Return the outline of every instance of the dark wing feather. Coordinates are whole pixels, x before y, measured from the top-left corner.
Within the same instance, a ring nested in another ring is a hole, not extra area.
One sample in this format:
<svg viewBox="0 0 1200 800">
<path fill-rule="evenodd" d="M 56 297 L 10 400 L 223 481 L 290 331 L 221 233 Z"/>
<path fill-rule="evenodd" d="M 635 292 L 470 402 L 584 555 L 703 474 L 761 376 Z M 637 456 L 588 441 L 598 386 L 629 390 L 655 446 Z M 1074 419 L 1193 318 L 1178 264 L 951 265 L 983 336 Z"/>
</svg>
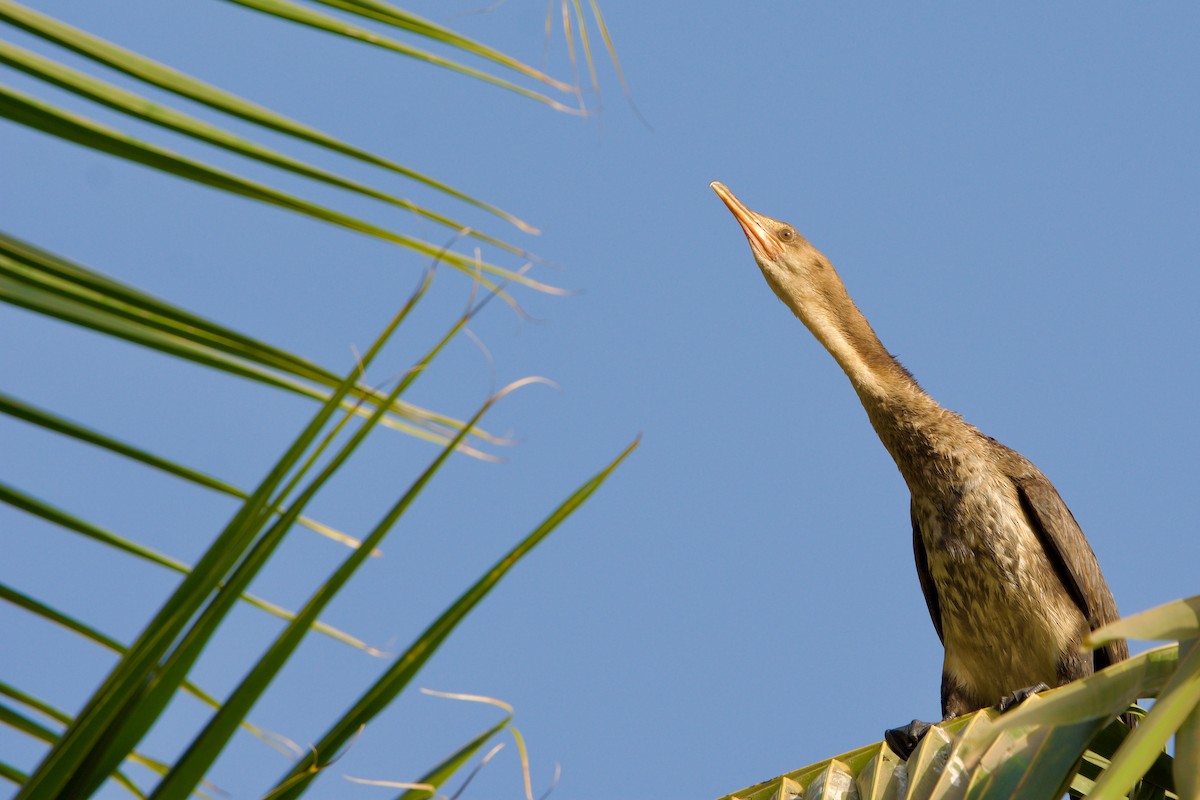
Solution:
<svg viewBox="0 0 1200 800">
<path fill-rule="evenodd" d="M 1093 630 L 1119 617 L 1116 605 L 1093 551 L 1072 514 L 1049 480 L 1027 460 L 1015 452 L 997 444 L 1001 448 L 1006 471 L 1015 484 L 1022 509 L 1065 588 Z M 1128 646 L 1123 640 L 1106 645 L 1094 653 L 1094 663 L 1097 670 L 1128 657 Z"/>
<path fill-rule="evenodd" d="M 928 610 L 939 639 L 944 643 L 939 600 L 929 571 L 928 560 L 914 505 L 910 504 L 910 514 L 912 519 L 914 556 L 920 585 L 925 598 Z"/>
</svg>

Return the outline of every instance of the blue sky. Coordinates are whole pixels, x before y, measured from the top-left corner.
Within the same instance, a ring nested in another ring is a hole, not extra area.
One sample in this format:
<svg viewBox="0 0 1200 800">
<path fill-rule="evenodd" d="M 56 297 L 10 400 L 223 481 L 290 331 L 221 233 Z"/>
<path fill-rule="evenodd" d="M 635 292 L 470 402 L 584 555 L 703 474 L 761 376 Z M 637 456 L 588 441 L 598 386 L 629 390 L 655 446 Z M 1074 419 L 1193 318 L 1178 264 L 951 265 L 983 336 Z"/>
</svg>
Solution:
<svg viewBox="0 0 1200 800">
<path fill-rule="evenodd" d="M 518 438 L 499 465 L 456 459 L 325 618 L 380 646 L 400 648 L 559 501 L 641 432 L 642 446 L 585 508 L 521 565 L 463 625 L 417 680 L 420 687 L 497 696 L 513 704 L 531 752 L 535 792 L 563 765 L 557 797 L 713 797 L 874 740 L 889 726 L 937 715 L 941 652 L 914 576 L 906 489 L 835 363 L 764 285 L 738 226 L 706 185 L 719 178 L 753 209 L 791 222 L 829 256 L 880 336 L 938 401 L 1034 461 L 1054 482 L 1088 535 L 1124 613 L 1197 592 L 1195 524 L 1200 257 L 1199 11 L 1185 4 L 983 7 L 730 3 L 684 13 L 677 3 L 603 3 L 643 124 L 626 104 L 611 66 L 601 63 L 602 115 L 585 122 L 461 77 L 215 3 L 179 9 L 132 1 L 95 7 L 47 1 L 37 7 L 498 204 L 544 230 L 535 240 L 461 207 L 442 206 L 561 265 L 535 274 L 579 293 L 566 299 L 520 292 L 531 322 L 494 303 L 472 327 L 494 362 L 464 338 L 415 387 L 416 403 L 464 416 L 496 386 L 536 373 L 562 388 L 527 387 L 499 404 L 487 427 Z M 0 228 L 341 371 L 411 291 L 425 262 L 393 246 L 191 185 L 0 122 Z M 314 409 L 306 402 L 0 307 L 2 389 L 241 484 L 251 486 Z M 226 500 L 0 419 L 0 478 L 179 558 L 195 558 L 233 509 Z M 172 577 L 3 508 L 1 578 L 128 640 L 171 588 Z M 337 776 L 409 780 L 495 718 L 488 710 L 408 693 L 367 731 L 311 796 L 391 796 Z M 252 718 L 303 743 L 384 668 L 379 661 L 313 636 Z M 111 663 L 100 651 L 3 606 L 0 676 L 67 709 L 79 705 Z M 350 532 L 365 533 L 435 449 L 382 431 L 343 481 L 318 500 L 313 515 Z M 470 16 L 476 4 L 420 2 L 410 8 L 540 66 L 544 5 L 513 2 Z M 286 605 L 300 603 L 343 553 L 300 530 L 254 589 Z M 419 315 L 371 376 L 381 382 L 403 370 L 467 301 L 470 281 L 445 269 Z M 196 669 L 199 684 L 226 693 L 277 625 L 243 609 Z M 443 235 L 412 221 L 172 137 L 168 146 L 416 234 Z M 285 770 L 284 761 L 248 737 L 229 750 L 209 777 L 238 797 L 252 797 Z M 169 756 L 204 715 L 182 700 L 154 733 L 150 751 Z M 513 746 L 487 768 L 473 796 L 520 796 Z M 0 728 L 0 753 L 30 767 L 37 749 Z M 369 171 L 299 146 L 290 151 L 363 178 Z M 549 70 L 571 75 L 561 37 L 550 41 Z M 374 180 L 422 201 L 435 196 L 376 174 Z M 4 38 L 40 47 L 7 27 Z M 3 82 L 32 85 L 6 69 Z"/>
</svg>

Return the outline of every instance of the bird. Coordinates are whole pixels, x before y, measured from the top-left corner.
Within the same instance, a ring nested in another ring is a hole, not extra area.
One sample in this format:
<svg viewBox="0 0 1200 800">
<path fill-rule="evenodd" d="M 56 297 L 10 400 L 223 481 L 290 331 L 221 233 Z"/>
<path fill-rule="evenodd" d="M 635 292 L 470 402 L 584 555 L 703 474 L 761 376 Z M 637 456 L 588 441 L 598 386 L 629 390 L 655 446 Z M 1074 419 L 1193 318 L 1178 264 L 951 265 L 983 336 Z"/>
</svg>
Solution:
<svg viewBox="0 0 1200 800">
<path fill-rule="evenodd" d="M 709 184 L 740 224 L 767 284 L 833 357 L 849 379 L 879 439 L 896 464 L 911 494 L 910 511 L 916 571 L 932 623 L 944 649 L 940 694 L 943 721 L 999 703 L 1002 710 L 1037 691 L 1071 682 L 1128 657 L 1127 642 L 1116 640 L 1089 654 L 1080 649 L 1084 636 L 1118 617 L 1117 607 L 1091 546 L 1054 486 L 1029 460 L 968 424 L 959 414 L 941 407 L 885 347 L 852 299 L 830 261 L 791 225 L 749 210 L 720 181 Z M 885 737 L 894 750 L 911 750 L 930 725 L 915 719 L 909 726 L 889 730 Z"/>
</svg>

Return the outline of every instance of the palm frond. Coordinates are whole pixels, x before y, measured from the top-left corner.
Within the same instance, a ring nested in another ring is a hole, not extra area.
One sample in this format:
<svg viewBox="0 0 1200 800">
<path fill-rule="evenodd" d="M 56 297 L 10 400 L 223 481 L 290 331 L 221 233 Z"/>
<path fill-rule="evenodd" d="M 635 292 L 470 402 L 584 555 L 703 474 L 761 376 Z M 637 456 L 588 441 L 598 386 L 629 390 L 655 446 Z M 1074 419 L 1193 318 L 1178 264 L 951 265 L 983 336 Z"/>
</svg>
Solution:
<svg viewBox="0 0 1200 800">
<path fill-rule="evenodd" d="M 907 798 L 914 800 L 953 798 L 996 800 L 1003 798 L 1057 798 L 1067 791 L 1096 800 L 1195 797 L 1200 766 L 1194 740 L 1200 697 L 1200 596 L 1178 601 L 1120 620 L 1093 633 L 1087 645 L 1097 647 L 1115 638 L 1180 638 L 1180 642 L 1152 649 L 1071 684 L 1031 697 L 1006 715 L 989 708 L 933 727 L 906 762 L 902 762 L 883 742 L 869 745 L 725 796 L 722 800 L 761 800 L 803 797 Z M 1156 698 L 1155 703 L 1132 730 L 1117 718 L 1138 698 Z M 1165 748 L 1172 736 L 1177 737 L 1174 759 Z"/>
<path fill-rule="evenodd" d="M 0 302 L 320 402 L 311 419 L 253 491 L 238 487 L 162 455 L 170 448 L 138 445 L 9 394 L 0 395 L 1 414 L 237 499 L 241 505 L 195 564 L 186 564 L 93 523 L 67 499 L 45 500 L 15 485 L 0 484 L 0 502 L 183 576 L 130 645 L 34 597 L 0 585 L 0 599 L 119 655 L 116 666 L 74 717 L 5 683 L 0 693 L 28 711 L 0 704 L 0 722 L 48 744 L 48 754 L 31 773 L 0 762 L 0 777 L 19 785 L 19 797 L 38 800 L 91 794 L 112 777 L 138 798 L 144 793 L 123 771 L 139 763 L 158 780 L 152 796 L 181 798 L 200 791 L 206 770 L 240 727 L 280 750 L 283 739 L 247 721 L 252 707 L 311 629 L 380 655 L 355 638 L 320 622 L 318 616 L 454 452 L 490 459 L 472 444 L 506 444 L 476 425 L 495 397 L 466 421 L 409 403 L 402 395 L 471 316 L 458 319 L 390 393 L 366 385 L 363 372 L 427 290 L 432 273 L 348 374 L 335 372 L 273 345 L 182 309 L 28 242 L 0 233 Z M 510 292 L 520 288 L 564 294 L 525 273 L 536 259 L 519 246 L 481 231 L 453 214 L 375 185 L 375 178 L 403 178 L 436 200 L 467 204 L 462 213 L 484 212 L 531 234 L 537 229 L 514 215 L 457 188 L 12 0 L 0 0 L 0 22 L 36 37 L 38 52 L 0 40 L 0 63 L 42 82 L 28 90 L 0 85 L 0 117 L 39 132 L 164 174 L 394 244 L 416 255 L 449 265 L 516 307 Z M 493 48 L 379 0 L 228 0 L 245 9 L 447 69 L 557 109 L 583 112 L 580 90 Z M 308 504 L 380 424 L 440 445 L 434 460 L 362 542 L 303 515 Z M 318 766 L 311 770 L 302 763 L 276 787 L 278 796 L 299 796 L 351 732 L 376 715 L 407 685 L 450 632 L 511 568 L 589 497 L 634 446 L 582 486 L 450 607 L 330 729 L 310 756 Z M 245 601 L 287 620 L 284 630 L 229 697 L 219 700 L 188 681 L 188 674 L 232 609 Z M 248 586 L 297 523 L 350 544 L 346 558 L 296 614 L 247 592 Z M 488 258 L 515 256 L 527 263 L 514 269 L 484 259 L 479 249 L 470 257 L 346 212 L 337 203 L 356 196 L 400 209 L 454 232 L 456 244 L 468 238 L 489 247 Z M 174 765 L 139 754 L 143 739 L 179 691 L 214 709 L 210 721 Z M 285 191 L 192 153 L 194 143 L 309 181 L 302 193 L 320 190 L 319 201 Z M 511 720 L 506 719 L 473 737 L 429 772 L 422 784 L 437 790 Z M 366 180 L 350 179 L 318 161 L 333 156 L 348 157 L 375 170 Z M 208 122 L 171 105 L 179 98 L 235 119 L 250 135 L 235 134 L 222 116 Z M 595 91 L 599 89 L 580 4 L 575 2 L 577 24 Z M 186 136 L 187 152 L 176 152 L 157 140 L 164 134 Z M 82 56 L 83 68 L 57 60 L 54 47 Z M 286 150 L 298 144 L 315 146 L 313 159 L 295 157 Z M 593 0 L 593 15 L 616 64 L 610 38 Z M 125 76 L 121 86 L 94 73 L 113 70 Z M 256 136 L 269 133 L 283 144 L 267 147 Z M 557 92 L 581 103 L 575 110 L 554 97 Z M 389 35 L 397 31 L 423 40 L 423 45 Z M 56 89 L 75 95 L 68 109 Z M 93 119 L 96 105 L 113 114 Z"/>
<path fill-rule="evenodd" d="M 408 684 L 458 624 L 497 584 L 511 569 L 596 491 L 627 456 L 636 448 L 638 441 L 633 441 L 617 458 L 578 489 L 471 587 L 419 637 L 407 651 L 398 657 L 386 673 L 362 695 L 352 708 L 335 723 L 305 757 L 298 762 L 269 794 L 275 800 L 293 800 L 305 792 L 313 780 L 360 728 L 382 711 Z"/>
<path fill-rule="evenodd" d="M 300 357 L 179 308 L 72 261 L 0 232 L 0 301 L 234 375 L 321 401 L 326 400 L 342 378 L 333 372 Z M 442 444 L 463 424 L 455 419 L 397 400 L 382 423 L 422 439 Z M 381 393 L 361 383 L 353 387 L 343 408 L 363 408 L 382 399 Z M 503 441 L 476 428 L 470 435 L 497 444 Z M 481 456 L 477 450 L 463 448 L 463 452 Z"/>
<path fill-rule="evenodd" d="M 148 84 L 267 129 L 271 130 L 409 178 L 501 217 L 527 232 L 531 230 L 525 223 L 510 214 L 450 186 L 384 157 L 371 153 L 309 126 L 82 30 L 12 0 L 0 0 L 0 20 L 66 49 Z"/>
</svg>

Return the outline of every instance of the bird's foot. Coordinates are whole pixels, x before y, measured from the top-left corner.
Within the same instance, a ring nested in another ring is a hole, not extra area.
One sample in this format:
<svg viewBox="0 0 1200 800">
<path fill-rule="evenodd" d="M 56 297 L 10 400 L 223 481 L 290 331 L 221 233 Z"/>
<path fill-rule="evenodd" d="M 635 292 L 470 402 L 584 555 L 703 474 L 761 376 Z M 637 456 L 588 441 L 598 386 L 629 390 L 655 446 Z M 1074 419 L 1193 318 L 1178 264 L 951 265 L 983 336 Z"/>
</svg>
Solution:
<svg viewBox="0 0 1200 800">
<path fill-rule="evenodd" d="M 908 725 L 886 730 L 884 734 L 884 739 L 890 749 L 903 760 L 907 760 L 921 740 L 930 729 L 931 723 L 913 719 Z"/>
<path fill-rule="evenodd" d="M 1001 699 L 994 707 L 999 713 L 1004 713 L 1019 705 L 1032 695 L 1050 688 L 1047 684 L 1041 682 L 1035 685 L 1019 689 Z"/>
</svg>

